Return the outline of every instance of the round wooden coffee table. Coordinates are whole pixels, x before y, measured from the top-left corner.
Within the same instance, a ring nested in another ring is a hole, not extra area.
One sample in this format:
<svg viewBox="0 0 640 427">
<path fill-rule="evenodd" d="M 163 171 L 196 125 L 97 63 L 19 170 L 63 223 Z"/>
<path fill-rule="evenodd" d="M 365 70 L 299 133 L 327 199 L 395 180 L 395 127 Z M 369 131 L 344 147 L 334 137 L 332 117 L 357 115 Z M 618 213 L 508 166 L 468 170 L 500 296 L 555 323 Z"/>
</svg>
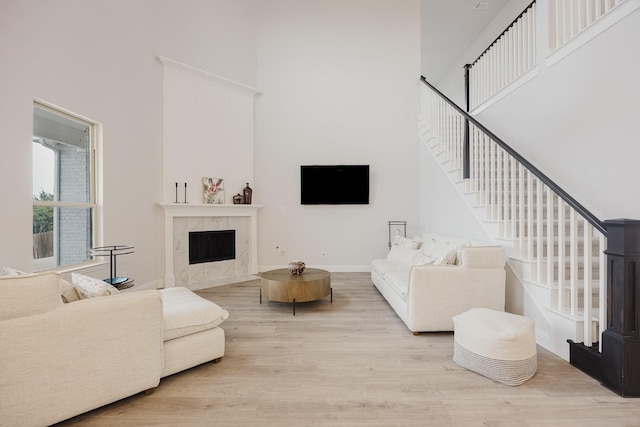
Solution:
<svg viewBox="0 0 640 427">
<path fill-rule="evenodd" d="M 302 274 L 298 275 L 294 275 L 287 268 L 268 271 L 261 274 L 261 281 L 260 304 L 263 296 L 270 301 L 283 302 L 293 302 L 293 315 L 295 315 L 295 306 L 296 302 L 306 302 L 318 300 L 331 295 L 331 303 L 332 301 L 332 290 L 330 282 L 330 273 L 324 270 L 311 268 L 306 268 Z"/>
</svg>

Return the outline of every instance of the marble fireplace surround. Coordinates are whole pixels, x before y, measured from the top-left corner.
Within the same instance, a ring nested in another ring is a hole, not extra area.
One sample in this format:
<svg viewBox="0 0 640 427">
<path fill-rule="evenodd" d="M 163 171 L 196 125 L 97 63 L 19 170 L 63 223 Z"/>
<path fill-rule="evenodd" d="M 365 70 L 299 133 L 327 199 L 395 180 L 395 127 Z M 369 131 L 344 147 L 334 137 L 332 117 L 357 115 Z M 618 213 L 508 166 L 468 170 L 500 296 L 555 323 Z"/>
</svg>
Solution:
<svg viewBox="0 0 640 427">
<path fill-rule="evenodd" d="M 184 286 L 193 290 L 250 279 L 258 273 L 257 252 L 257 213 L 261 206 L 257 205 L 223 205 L 166 203 L 160 205 L 164 212 L 165 239 L 164 240 L 165 268 L 164 287 Z M 188 265 L 188 235 L 189 231 L 228 230 L 236 230 L 236 259 Z"/>
</svg>

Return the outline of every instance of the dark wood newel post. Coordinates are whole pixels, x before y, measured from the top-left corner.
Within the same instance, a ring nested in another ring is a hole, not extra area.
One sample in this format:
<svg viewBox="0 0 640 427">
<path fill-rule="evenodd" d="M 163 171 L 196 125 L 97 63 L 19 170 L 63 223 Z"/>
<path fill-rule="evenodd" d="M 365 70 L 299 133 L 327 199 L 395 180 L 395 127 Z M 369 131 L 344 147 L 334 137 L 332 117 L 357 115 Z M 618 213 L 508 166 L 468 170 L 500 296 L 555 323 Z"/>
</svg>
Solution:
<svg viewBox="0 0 640 427">
<path fill-rule="evenodd" d="M 463 157 L 463 179 L 466 179 L 470 178 L 470 135 L 469 120 L 465 117 L 464 134 Z M 469 73 L 472 66 L 471 64 L 467 64 L 464 66 L 465 72 L 465 111 L 468 113 L 470 109 L 470 78 Z"/>
<path fill-rule="evenodd" d="M 621 396 L 630 397 L 640 397 L 640 254 L 640 220 L 615 219 L 604 221 L 607 231 L 607 248 L 605 252 L 607 261 L 607 328 L 602 335 L 602 383 Z"/>
</svg>

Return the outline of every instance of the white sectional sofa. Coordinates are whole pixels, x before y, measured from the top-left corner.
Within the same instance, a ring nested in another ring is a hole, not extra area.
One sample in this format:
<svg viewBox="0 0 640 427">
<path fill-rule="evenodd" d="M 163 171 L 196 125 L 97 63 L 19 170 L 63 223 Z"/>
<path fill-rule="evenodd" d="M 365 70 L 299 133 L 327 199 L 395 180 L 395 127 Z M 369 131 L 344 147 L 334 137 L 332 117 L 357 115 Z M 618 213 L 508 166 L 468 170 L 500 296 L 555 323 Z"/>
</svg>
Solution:
<svg viewBox="0 0 640 427">
<path fill-rule="evenodd" d="M 57 273 L 45 273 L 22 277 L 0 277 L 0 426 L 38 426 L 49 425 L 157 386 L 163 377 L 223 356 L 225 351 L 225 335 L 219 324 L 229 316 L 227 311 L 184 288 L 138 291 L 79 299 L 79 293 Z"/>
<path fill-rule="evenodd" d="M 374 260 L 371 264 L 371 278 L 375 286 L 407 326 L 414 334 L 431 331 L 453 331 L 453 317 L 475 307 L 504 311 L 505 299 L 505 254 L 502 247 L 483 242 L 473 242 L 461 238 L 431 234 L 423 234 L 412 239 L 400 238 L 393 244 L 387 258 Z"/>
</svg>

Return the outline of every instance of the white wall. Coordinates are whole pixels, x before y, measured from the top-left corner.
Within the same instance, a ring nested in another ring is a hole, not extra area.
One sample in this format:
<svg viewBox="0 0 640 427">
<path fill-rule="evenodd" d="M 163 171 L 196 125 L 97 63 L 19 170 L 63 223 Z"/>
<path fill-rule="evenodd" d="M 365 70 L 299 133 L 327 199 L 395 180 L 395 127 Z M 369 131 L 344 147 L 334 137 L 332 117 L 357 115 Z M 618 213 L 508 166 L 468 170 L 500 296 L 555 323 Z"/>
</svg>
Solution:
<svg viewBox="0 0 640 427">
<path fill-rule="evenodd" d="M 103 158 L 104 244 L 134 244 L 136 252 L 118 261 L 118 273 L 133 277 L 141 286 L 161 277 L 162 236 L 160 230 L 157 202 L 161 200 L 162 67 L 155 57 L 159 55 L 167 56 L 250 85 L 255 84 L 255 25 L 251 1 L 222 0 L 196 1 L 113 0 L 106 2 L 89 2 L 81 0 L 0 0 L 0 56 L 2 63 L 0 86 L 0 144 L 2 150 L 0 173 L 0 263 L 29 271 L 31 267 L 31 152 L 32 101 L 38 98 L 100 122 L 103 126 Z"/>
<path fill-rule="evenodd" d="M 424 143 L 420 143 L 419 157 L 420 161 L 420 228 L 425 231 L 440 234 L 462 237 L 478 241 L 489 241 L 492 239 L 469 208 L 467 203 L 456 189 L 453 183 L 443 171 L 442 167 Z"/>
<path fill-rule="evenodd" d="M 298 258 L 310 265 L 349 271 L 368 269 L 370 260 L 387 254 L 388 220 L 408 220 L 410 233 L 418 229 L 418 161 L 417 116 L 420 55 L 419 0 L 401 2 L 340 0 L 273 0 L 259 4 L 257 88 L 263 93 L 256 99 L 256 181 L 253 185 L 255 202 L 264 205 L 259 215 L 259 261 L 263 269 L 283 265 Z M 299 168 L 301 164 L 369 164 L 371 173 L 370 205 L 365 206 L 300 206 L 300 185 Z"/>
<path fill-rule="evenodd" d="M 157 202 L 161 200 L 162 66 L 155 58 L 160 55 L 261 90 L 263 94 L 257 99 L 254 200 L 265 207 L 260 211 L 260 265 L 282 265 L 298 257 L 313 265 L 367 268 L 371 259 L 386 254 L 387 220 L 408 220 L 410 234 L 418 228 L 418 149 L 416 132 L 419 74 L 419 0 L 401 2 L 345 0 L 316 1 L 192 0 L 181 1 L 129 0 L 90 2 L 79 0 L 0 0 L 0 57 L 3 63 L 0 84 L 0 144 L 3 150 L 0 174 L 0 264 L 30 271 L 31 259 L 31 138 L 33 98 L 38 98 L 103 123 L 104 244 L 134 244 L 136 253 L 118 260 L 118 273 L 133 277 L 137 284 L 153 283 L 163 276 L 161 218 Z M 352 207 L 304 207 L 299 204 L 299 164 L 365 163 L 371 165 L 371 205 Z M 277 244 L 286 251 L 283 257 L 274 248 Z"/>
<path fill-rule="evenodd" d="M 164 69 L 163 102 L 164 110 L 163 151 L 163 201 L 168 204 L 176 201 L 203 204 L 203 177 L 224 179 L 222 203 L 231 204 L 234 194 L 240 193 L 248 181 L 253 181 L 254 98 L 256 93 L 254 89 L 163 57 L 162 61 Z"/>
<path fill-rule="evenodd" d="M 422 146 L 420 158 L 420 221 L 422 229 L 436 233 L 467 237 L 479 240 L 489 240 L 490 238 L 483 227 L 472 214 L 467 204 L 460 196 L 443 173 L 441 168 L 426 148 Z M 478 57 L 530 2 L 530 0 L 511 0 L 504 5 L 497 15 L 454 64 L 439 80 L 430 82 L 454 102 L 463 108 L 465 104 L 464 89 L 464 64 L 472 63 Z M 435 59 L 422 58 L 422 63 L 427 64 Z M 426 76 L 431 75 L 426 68 L 421 73 Z M 439 42 L 446 45 L 446 39 Z"/>
<path fill-rule="evenodd" d="M 256 86 L 256 13 L 254 3 L 265 0 L 161 0 L 153 3 L 160 3 L 160 16 L 159 20 L 161 43 L 157 53 L 168 58 L 249 86 Z M 135 2 L 122 0 L 122 3 L 130 4 Z"/>
</svg>

